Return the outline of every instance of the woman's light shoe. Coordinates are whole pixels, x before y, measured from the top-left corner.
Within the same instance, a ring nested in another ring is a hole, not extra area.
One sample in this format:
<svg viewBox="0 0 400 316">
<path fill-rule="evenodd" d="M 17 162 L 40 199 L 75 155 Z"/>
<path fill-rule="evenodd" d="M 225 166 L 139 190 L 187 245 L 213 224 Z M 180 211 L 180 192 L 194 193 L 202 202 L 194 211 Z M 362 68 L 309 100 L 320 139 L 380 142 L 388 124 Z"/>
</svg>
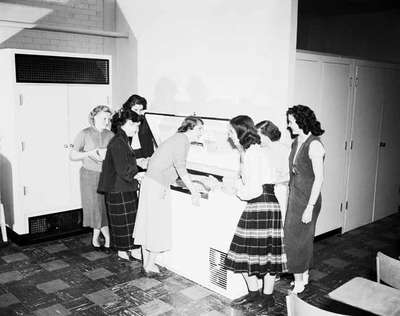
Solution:
<svg viewBox="0 0 400 316">
<path fill-rule="evenodd" d="M 303 292 L 305 288 L 305 286 L 304 282 L 295 282 L 294 285 L 293 289 L 290 292 L 294 294 L 299 294 Z"/>
<path fill-rule="evenodd" d="M 129 261 L 130 261 L 130 259 L 128 253 L 125 251 L 118 251 L 118 253 L 117 253 L 119 258 Z"/>
<path fill-rule="evenodd" d="M 304 286 L 308 285 L 309 281 L 309 272 L 307 271 L 303 273 L 303 280 Z M 293 280 L 291 283 L 290 281 L 290 286 L 294 286 L 295 284 L 295 283 Z"/>
<path fill-rule="evenodd" d="M 142 257 L 141 248 L 130 249 L 130 254 L 133 258 L 137 260 L 142 261 Z"/>
<path fill-rule="evenodd" d="M 146 277 L 154 277 L 159 275 L 161 273 L 156 265 L 152 265 L 154 266 L 144 267 L 142 268 L 144 273 Z"/>
</svg>

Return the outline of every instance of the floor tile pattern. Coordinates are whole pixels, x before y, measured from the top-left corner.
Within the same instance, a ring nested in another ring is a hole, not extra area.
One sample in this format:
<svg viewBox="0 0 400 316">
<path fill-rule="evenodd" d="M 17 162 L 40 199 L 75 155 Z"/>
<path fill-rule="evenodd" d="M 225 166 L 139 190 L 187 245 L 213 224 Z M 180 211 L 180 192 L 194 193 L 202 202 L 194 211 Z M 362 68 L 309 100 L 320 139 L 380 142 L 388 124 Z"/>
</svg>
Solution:
<svg viewBox="0 0 400 316">
<path fill-rule="evenodd" d="M 12 243 L 0 248 L 0 315 L 14 315 L 59 316 L 69 315 L 90 316 L 114 315 L 125 316 L 186 315 L 190 316 L 253 315 L 286 315 L 285 296 L 290 288 L 292 276 L 284 275 L 276 282 L 275 305 L 267 311 L 257 304 L 236 308 L 231 307 L 229 300 L 163 268 L 161 274 L 155 278 L 148 278 L 143 274 L 140 262 L 126 262 L 118 260 L 115 253 L 108 254 L 91 248 L 91 236 L 86 234 L 44 243 L 20 247 Z M 330 300 L 326 295 L 331 291 L 353 277 L 360 276 L 375 280 L 375 257 L 378 250 L 397 258 L 400 254 L 400 212 L 377 222 L 343 234 L 339 234 L 316 241 L 314 245 L 314 265 L 311 271 L 310 284 L 300 297 L 311 304 L 334 312 L 352 315 L 367 315 L 364 312 Z"/>
</svg>

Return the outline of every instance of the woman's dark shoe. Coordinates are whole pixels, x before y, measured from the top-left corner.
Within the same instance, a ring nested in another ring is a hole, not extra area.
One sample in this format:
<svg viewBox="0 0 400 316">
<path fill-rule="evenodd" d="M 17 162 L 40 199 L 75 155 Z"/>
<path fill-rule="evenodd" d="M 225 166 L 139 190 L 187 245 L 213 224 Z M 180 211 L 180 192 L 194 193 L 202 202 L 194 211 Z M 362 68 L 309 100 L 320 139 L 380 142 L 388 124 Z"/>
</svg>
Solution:
<svg viewBox="0 0 400 316">
<path fill-rule="evenodd" d="M 146 270 L 143 266 L 142 269 L 142 271 L 145 276 L 149 278 L 153 278 L 158 276 L 161 274 L 154 271 L 150 270 Z"/>
<path fill-rule="evenodd" d="M 112 252 L 111 248 L 109 247 L 103 247 L 105 246 L 101 247 L 101 249 L 104 253 L 109 254 L 113 253 Z"/>
<path fill-rule="evenodd" d="M 274 294 L 261 294 L 261 297 L 259 305 L 266 309 L 270 308 L 270 307 L 274 306 L 275 302 L 273 295 Z"/>
<path fill-rule="evenodd" d="M 242 305 L 255 302 L 256 301 L 260 299 L 260 295 L 259 291 L 249 291 L 249 293 L 232 301 L 231 304 L 231 305 L 235 306 L 238 305 Z"/>
<path fill-rule="evenodd" d="M 91 245 L 93 250 L 98 251 L 103 250 L 101 248 L 103 247 L 99 246 L 96 246 L 92 244 Z"/>
</svg>

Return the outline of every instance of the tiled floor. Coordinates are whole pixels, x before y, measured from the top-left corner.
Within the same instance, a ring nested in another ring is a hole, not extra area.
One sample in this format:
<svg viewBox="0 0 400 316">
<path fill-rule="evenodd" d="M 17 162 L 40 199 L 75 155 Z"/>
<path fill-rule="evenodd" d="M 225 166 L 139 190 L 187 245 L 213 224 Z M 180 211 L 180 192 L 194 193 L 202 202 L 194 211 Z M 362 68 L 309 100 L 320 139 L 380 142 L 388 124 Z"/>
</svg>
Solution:
<svg viewBox="0 0 400 316">
<path fill-rule="evenodd" d="M 228 300 L 182 277 L 164 269 L 158 278 L 146 278 L 141 271 L 140 262 L 119 262 L 114 254 L 109 255 L 90 249 L 90 235 L 81 235 L 75 237 L 23 247 L 19 247 L 12 243 L 0 249 L 0 315 L 60 315 L 118 315 L 122 316 L 135 315 L 207 315 L 211 316 L 226 315 L 286 315 L 285 298 L 291 279 L 290 275 L 284 275 L 276 285 L 276 305 L 267 312 L 255 304 L 241 308 L 232 308 Z M 382 220 L 347 233 L 326 238 L 315 243 L 315 259 L 314 268 L 311 272 L 311 283 L 300 297 L 312 304 L 328 310 L 354 315 L 365 315 L 365 313 L 332 301 L 326 295 L 341 284 L 355 276 L 362 276 L 371 279 L 375 279 L 375 254 L 380 250 L 394 257 L 400 256 L 400 214 L 396 214 Z"/>
</svg>

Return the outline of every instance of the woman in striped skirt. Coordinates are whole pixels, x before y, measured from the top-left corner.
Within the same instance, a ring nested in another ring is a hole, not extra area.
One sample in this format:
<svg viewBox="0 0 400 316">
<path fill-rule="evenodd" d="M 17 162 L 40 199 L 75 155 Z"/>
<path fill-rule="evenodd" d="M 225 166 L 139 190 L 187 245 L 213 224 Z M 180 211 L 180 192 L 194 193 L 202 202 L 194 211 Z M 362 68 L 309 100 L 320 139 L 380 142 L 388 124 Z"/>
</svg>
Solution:
<svg viewBox="0 0 400 316">
<path fill-rule="evenodd" d="M 241 159 L 240 178 L 236 183 L 235 189 L 237 197 L 248 202 L 242 214 L 225 261 L 226 268 L 236 273 L 242 273 L 249 290 L 248 294 L 233 301 L 234 305 L 258 302 L 265 307 L 274 305 L 273 292 L 276 273 L 286 272 L 286 256 L 283 245 L 283 232 L 280 208 L 273 190 L 273 184 L 267 183 L 264 174 L 267 167 L 265 161 L 265 153 L 260 146 L 260 138 L 250 117 L 242 115 L 234 118 L 230 121 L 229 136 L 233 143 L 241 152 Z M 261 292 L 258 281 L 259 277 L 264 279 L 264 287 Z"/>
<path fill-rule="evenodd" d="M 134 246 L 134 241 L 132 237 L 136 216 L 138 201 L 137 193 L 138 187 L 138 181 L 134 178 L 138 172 L 134 151 L 130 145 L 128 137 L 132 137 L 138 132 L 140 121 L 139 115 L 130 109 L 121 109 L 112 116 L 112 130 L 115 134 L 108 146 L 99 182 L 98 191 L 105 193 L 106 204 L 109 221 L 111 241 L 112 245 L 118 252 L 119 258 L 130 260 L 133 250 L 139 246 Z"/>
</svg>

